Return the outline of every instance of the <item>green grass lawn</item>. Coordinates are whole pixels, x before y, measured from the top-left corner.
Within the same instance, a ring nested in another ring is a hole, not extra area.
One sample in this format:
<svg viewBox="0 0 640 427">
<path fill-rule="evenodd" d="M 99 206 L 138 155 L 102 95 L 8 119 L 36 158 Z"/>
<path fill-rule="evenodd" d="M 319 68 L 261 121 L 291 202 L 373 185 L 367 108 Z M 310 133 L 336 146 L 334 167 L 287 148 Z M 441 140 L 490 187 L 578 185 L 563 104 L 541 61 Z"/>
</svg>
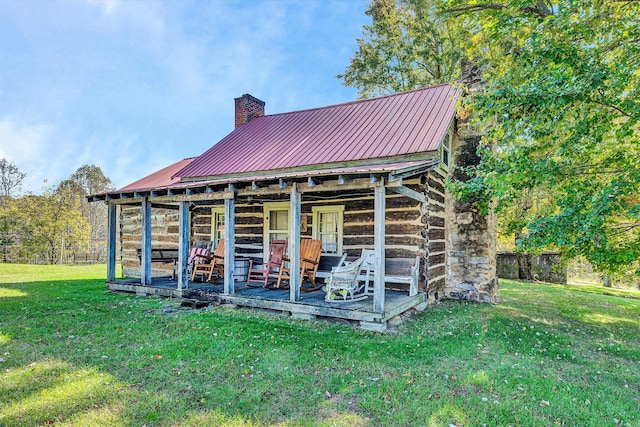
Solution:
<svg viewBox="0 0 640 427">
<path fill-rule="evenodd" d="M 374 334 L 327 322 L 294 321 L 249 310 L 218 307 L 199 310 L 181 308 L 177 300 L 107 293 L 104 282 L 106 266 L 29 266 L 0 264 L 0 426 L 68 425 L 73 426 L 273 426 L 640 426 L 640 293 L 599 287 L 543 285 L 501 280 L 502 303 L 491 305 L 445 302 L 410 319 L 394 333 Z"/>
</svg>

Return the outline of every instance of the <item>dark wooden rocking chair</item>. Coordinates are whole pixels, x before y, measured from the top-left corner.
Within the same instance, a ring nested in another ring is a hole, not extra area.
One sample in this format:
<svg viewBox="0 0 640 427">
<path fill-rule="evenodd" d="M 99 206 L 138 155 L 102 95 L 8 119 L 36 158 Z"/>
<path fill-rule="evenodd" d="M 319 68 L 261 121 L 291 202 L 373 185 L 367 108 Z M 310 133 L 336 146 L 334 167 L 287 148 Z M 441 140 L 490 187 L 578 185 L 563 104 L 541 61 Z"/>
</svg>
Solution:
<svg viewBox="0 0 640 427">
<path fill-rule="evenodd" d="M 199 254 L 195 254 L 195 263 L 192 270 L 191 281 L 195 281 L 195 277 L 199 274 L 206 275 L 207 281 L 213 283 L 213 272 L 217 273 L 218 276 L 222 277 L 224 273 L 224 250 L 225 244 L 224 239 L 219 239 L 216 247 L 214 253 L 209 255 Z"/>
<path fill-rule="evenodd" d="M 316 282 L 316 275 L 322 251 L 322 241 L 313 239 L 302 239 L 300 243 L 300 281 L 301 291 L 308 292 L 316 291 L 321 288 Z M 274 289 L 289 289 L 289 285 L 282 282 L 285 281 L 289 282 L 291 275 L 289 258 L 283 258 L 281 265 L 277 283 Z M 303 285 L 305 278 L 311 283 L 311 287 L 304 287 Z"/>
<path fill-rule="evenodd" d="M 248 277 L 247 282 L 247 286 L 252 287 L 268 287 L 270 282 L 275 282 L 281 266 L 283 258 L 286 252 L 287 244 L 287 240 L 274 240 L 270 243 L 269 250 L 269 255 L 267 261 L 265 262 L 258 260 L 250 260 Z"/>
</svg>

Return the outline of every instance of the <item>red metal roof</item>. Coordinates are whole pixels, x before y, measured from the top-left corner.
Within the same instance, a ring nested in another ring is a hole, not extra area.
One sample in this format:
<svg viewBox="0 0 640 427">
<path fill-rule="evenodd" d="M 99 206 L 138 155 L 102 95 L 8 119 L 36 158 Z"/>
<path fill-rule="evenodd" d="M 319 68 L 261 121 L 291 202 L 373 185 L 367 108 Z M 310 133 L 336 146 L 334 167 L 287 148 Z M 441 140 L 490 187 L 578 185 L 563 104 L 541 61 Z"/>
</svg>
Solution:
<svg viewBox="0 0 640 427">
<path fill-rule="evenodd" d="M 323 165 L 342 162 L 389 157 L 437 150 L 454 116 L 459 91 L 449 84 L 436 86 L 392 95 L 384 97 L 357 101 L 320 108 L 258 117 L 236 129 L 208 150 L 180 170 L 176 170 L 175 176 L 184 179 L 193 179 L 233 174 L 278 170 L 304 166 Z"/>
<path fill-rule="evenodd" d="M 180 182 L 179 178 L 174 176 L 176 172 L 182 169 L 192 162 L 196 158 L 194 157 L 182 160 L 164 168 L 126 186 L 116 190 L 116 192 L 139 191 L 166 187 Z"/>
</svg>

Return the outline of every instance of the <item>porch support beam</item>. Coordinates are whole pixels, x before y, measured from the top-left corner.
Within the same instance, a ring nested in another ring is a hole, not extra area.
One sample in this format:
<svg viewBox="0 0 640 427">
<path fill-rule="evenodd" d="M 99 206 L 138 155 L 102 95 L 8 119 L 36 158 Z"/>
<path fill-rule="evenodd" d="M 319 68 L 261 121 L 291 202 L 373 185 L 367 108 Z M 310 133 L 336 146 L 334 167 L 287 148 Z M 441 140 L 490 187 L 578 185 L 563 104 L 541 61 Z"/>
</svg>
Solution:
<svg viewBox="0 0 640 427">
<path fill-rule="evenodd" d="M 374 186 L 374 250 L 375 254 L 374 261 L 374 284 L 373 307 L 373 311 L 377 313 L 384 313 L 385 297 L 385 201 L 385 192 L 384 181 L 382 180 Z"/>
<path fill-rule="evenodd" d="M 230 295 L 235 293 L 234 273 L 235 261 L 235 199 L 232 197 L 224 199 L 225 217 L 224 242 L 225 246 L 224 269 L 224 287 L 223 291 L 225 295 Z"/>
<path fill-rule="evenodd" d="M 143 197 L 141 205 L 142 228 L 141 233 L 141 286 L 147 286 L 151 284 L 151 204 L 148 197 Z"/>
<path fill-rule="evenodd" d="M 290 222 L 289 245 L 290 271 L 290 301 L 298 301 L 300 298 L 300 233 L 301 207 L 301 194 L 298 188 L 298 183 L 291 183 L 290 200 Z"/>
<path fill-rule="evenodd" d="M 179 203 L 179 247 L 177 271 L 178 290 L 180 291 L 188 286 L 188 267 L 189 241 L 190 217 L 189 206 L 189 202 L 184 201 Z"/>
<path fill-rule="evenodd" d="M 424 203 L 427 201 L 425 195 L 405 186 L 398 186 L 396 187 L 390 187 L 390 190 L 394 192 Z"/>
<path fill-rule="evenodd" d="M 116 238 L 117 212 L 117 205 L 109 202 L 108 207 L 108 230 L 107 253 L 107 282 L 111 282 L 115 281 L 116 267 L 116 247 L 117 243 Z"/>
</svg>

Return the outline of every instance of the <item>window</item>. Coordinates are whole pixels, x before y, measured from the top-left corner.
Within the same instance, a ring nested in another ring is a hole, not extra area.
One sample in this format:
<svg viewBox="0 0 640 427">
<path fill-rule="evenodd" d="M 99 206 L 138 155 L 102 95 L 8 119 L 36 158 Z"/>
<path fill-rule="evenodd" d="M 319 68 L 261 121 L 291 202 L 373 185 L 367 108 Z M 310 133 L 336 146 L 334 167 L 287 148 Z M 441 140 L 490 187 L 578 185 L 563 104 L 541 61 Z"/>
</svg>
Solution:
<svg viewBox="0 0 640 427">
<path fill-rule="evenodd" d="M 313 237 L 322 241 L 322 248 L 325 253 L 331 253 L 338 254 L 342 253 L 343 223 L 343 218 L 344 206 L 317 206 L 312 208 L 313 216 Z"/>
<path fill-rule="evenodd" d="M 224 207 L 212 207 L 212 217 L 211 238 L 215 248 L 219 239 L 224 238 L 225 216 Z"/>
<path fill-rule="evenodd" d="M 444 138 L 444 139 L 441 145 L 441 165 L 443 169 L 448 170 L 450 165 L 451 158 L 451 148 L 452 132 L 448 131 Z"/>
</svg>

